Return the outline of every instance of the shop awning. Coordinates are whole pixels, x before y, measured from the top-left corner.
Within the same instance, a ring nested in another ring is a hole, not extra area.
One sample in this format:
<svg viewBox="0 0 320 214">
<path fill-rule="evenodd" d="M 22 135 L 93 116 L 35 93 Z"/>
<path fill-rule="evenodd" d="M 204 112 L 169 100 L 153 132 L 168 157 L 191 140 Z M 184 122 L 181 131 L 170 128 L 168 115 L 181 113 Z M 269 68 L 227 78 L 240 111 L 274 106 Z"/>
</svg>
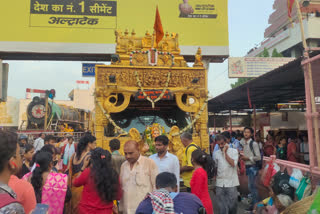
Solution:
<svg viewBox="0 0 320 214">
<path fill-rule="evenodd" d="M 293 101 L 298 101 L 305 100 L 305 93 L 304 76 L 301 64 L 302 58 L 299 58 L 291 62 L 267 73 L 246 83 L 228 91 L 210 100 L 209 99 L 208 108 L 209 112 L 217 113 L 226 110 L 233 110 L 252 109 L 254 105 L 258 108 L 263 108 L 267 109 L 274 108 L 277 103 L 283 103 Z"/>
</svg>

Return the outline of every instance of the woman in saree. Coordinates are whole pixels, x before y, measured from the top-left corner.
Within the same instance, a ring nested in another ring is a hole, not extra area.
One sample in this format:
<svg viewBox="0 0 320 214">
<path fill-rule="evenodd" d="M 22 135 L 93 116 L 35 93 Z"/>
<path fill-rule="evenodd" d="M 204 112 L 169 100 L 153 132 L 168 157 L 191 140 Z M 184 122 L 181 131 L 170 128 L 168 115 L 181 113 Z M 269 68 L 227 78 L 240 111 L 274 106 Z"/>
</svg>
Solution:
<svg viewBox="0 0 320 214">
<path fill-rule="evenodd" d="M 69 187 L 71 187 L 71 189 L 72 195 L 70 208 L 69 213 L 76 214 L 78 213 L 78 205 L 80 201 L 83 189 L 83 187 L 76 187 L 72 186 L 72 184 L 73 180 L 79 176 L 89 165 L 90 161 L 90 152 L 94 149 L 96 148 L 96 138 L 90 134 L 86 134 L 85 136 L 81 138 L 78 144 L 76 152 L 71 158 L 71 161 L 69 161 Z"/>
<path fill-rule="evenodd" d="M 41 203 L 44 204 L 49 205 L 49 214 L 63 214 L 64 206 L 65 201 L 68 187 L 68 176 L 64 174 L 60 173 L 56 173 L 52 172 L 53 164 L 53 158 L 51 153 L 39 151 L 35 158 L 35 163 L 36 167 L 33 171 L 25 175 L 23 178 L 31 183 L 34 189 L 37 203 Z"/>
</svg>

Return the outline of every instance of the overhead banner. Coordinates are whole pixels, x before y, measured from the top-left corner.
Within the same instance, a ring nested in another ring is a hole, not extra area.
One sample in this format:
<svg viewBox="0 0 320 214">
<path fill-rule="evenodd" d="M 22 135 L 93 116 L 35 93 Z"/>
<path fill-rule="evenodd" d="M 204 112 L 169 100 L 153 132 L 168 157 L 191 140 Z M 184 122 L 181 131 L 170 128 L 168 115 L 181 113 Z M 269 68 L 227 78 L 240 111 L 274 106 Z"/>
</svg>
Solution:
<svg viewBox="0 0 320 214">
<path fill-rule="evenodd" d="M 228 56 L 228 4 L 228 0 L 181 0 L 177 1 L 167 0 L 156 1 L 146 0 L 27 0 L 2 0 L 0 4 L 0 25 L 4 33 L 0 33 L 0 51 L 15 52 L 58 53 L 64 54 L 73 53 L 111 54 L 115 52 L 115 30 L 129 30 L 129 37 L 133 29 L 137 36 L 144 36 L 147 30 L 152 33 L 155 16 L 156 6 L 158 6 L 164 31 L 178 33 L 182 55 L 194 55 L 200 45 L 203 56 Z"/>
<path fill-rule="evenodd" d="M 229 68 L 229 78 L 243 78 L 258 77 L 266 73 L 284 65 L 296 59 L 295 58 L 277 57 L 266 58 L 262 57 L 230 57 L 228 62 Z"/>
</svg>

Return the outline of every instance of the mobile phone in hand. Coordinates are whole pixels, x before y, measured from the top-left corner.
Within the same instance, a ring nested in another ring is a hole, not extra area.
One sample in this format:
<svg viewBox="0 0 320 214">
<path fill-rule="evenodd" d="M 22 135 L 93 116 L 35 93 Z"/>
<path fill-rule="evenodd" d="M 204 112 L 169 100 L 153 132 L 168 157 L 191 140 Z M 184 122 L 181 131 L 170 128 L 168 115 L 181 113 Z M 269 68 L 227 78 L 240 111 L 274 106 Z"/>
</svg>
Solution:
<svg viewBox="0 0 320 214">
<path fill-rule="evenodd" d="M 33 214 L 48 214 L 49 206 L 50 205 L 42 204 L 37 204 L 36 207 L 32 213 Z"/>
</svg>

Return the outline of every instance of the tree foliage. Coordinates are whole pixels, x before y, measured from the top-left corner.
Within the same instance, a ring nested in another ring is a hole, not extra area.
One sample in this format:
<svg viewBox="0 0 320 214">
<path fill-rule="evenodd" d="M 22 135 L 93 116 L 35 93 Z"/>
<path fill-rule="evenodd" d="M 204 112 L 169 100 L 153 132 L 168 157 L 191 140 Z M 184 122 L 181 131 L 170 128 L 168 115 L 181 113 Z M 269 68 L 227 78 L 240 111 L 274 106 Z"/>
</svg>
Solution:
<svg viewBox="0 0 320 214">
<path fill-rule="evenodd" d="M 254 78 L 238 78 L 236 82 L 231 84 L 231 88 L 235 88 L 253 79 Z"/>
<path fill-rule="evenodd" d="M 273 49 L 272 56 L 270 57 L 282 57 L 284 56 L 280 53 L 278 53 L 277 49 Z"/>
</svg>

